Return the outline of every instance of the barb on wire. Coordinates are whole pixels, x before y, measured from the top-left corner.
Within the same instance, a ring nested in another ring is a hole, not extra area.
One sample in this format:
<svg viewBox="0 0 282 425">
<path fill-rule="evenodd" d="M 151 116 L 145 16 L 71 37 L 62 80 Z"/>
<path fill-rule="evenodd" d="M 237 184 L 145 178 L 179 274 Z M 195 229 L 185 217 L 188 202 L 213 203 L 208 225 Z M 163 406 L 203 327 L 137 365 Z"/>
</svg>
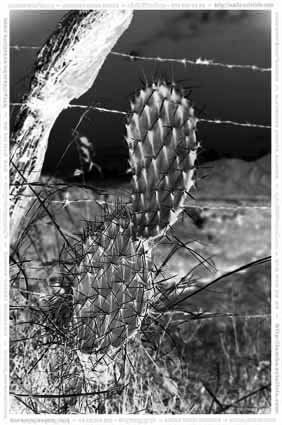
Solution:
<svg viewBox="0 0 282 425">
<path fill-rule="evenodd" d="M 213 124 L 230 125 L 245 127 L 254 128 L 271 129 L 271 125 L 265 125 L 253 123 L 243 123 L 227 120 L 226 121 L 217 119 L 213 120 L 214 119 L 206 119 L 200 118 L 202 119 L 198 119 L 198 122 L 205 122 Z M 100 112 L 112 113 L 126 116 L 130 113 L 127 112 L 113 109 L 109 109 L 101 107 L 85 105 L 71 104 L 67 106 L 67 109 L 75 108 L 79 109 L 83 109 L 94 110 Z M 14 106 L 20 106 L 24 104 L 22 103 L 12 103 L 9 105 Z"/>
<path fill-rule="evenodd" d="M 177 63 L 181 64 L 185 66 L 190 65 L 195 65 L 215 67 L 220 67 L 228 69 L 242 69 L 261 72 L 271 72 L 271 68 L 264 67 L 260 67 L 256 65 L 252 64 L 253 65 L 247 64 L 246 65 L 240 64 L 227 64 L 219 62 L 216 62 L 212 59 L 208 59 L 200 57 L 194 60 L 186 58 L 181 59 L 173 58 L 151 57 L 142 56 L 129 54 L 120 52 L 113 51 L 109 54 L 122 57 L 127 58 L 131 60 L 139 60 L 148 61 L 165 62 L 169 63 L 170 62 Z M 38 46 L 27 46 L 11 45 L 10 48 L 18 51 L 24 49 L 38 50 L 41 48 Z"/>
</svg>

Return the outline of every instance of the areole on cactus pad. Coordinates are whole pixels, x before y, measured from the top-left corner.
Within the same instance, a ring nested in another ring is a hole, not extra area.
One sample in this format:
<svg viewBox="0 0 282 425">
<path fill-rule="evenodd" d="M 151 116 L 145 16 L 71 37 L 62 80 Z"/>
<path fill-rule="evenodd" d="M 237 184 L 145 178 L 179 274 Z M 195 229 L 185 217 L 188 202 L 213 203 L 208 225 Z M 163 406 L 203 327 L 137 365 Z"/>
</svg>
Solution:
<svg viewBox="0 0 282 425">
<path fill-rule="evenodd" d="M 188 192 L 193 185 L 195 162 L 198 145 L 195 132 L 197 121 L 191 101 L 184 96 L 183 91 L 174 85 L 159 81 L 140 90 L 131 103 L 131 109 L 126 126 L 126 139 L 129 149 L 129 161 L 132 173 L 131 185 L 132 189 L 131 199 L 128 206 L 118 205 L 102 217 L 99 223 L 94 224 L 92 231 L 87 233 L 82 245 L 82 258 L 78 270 L 78 282 L 74 289 L 74 320 L 79 351 L 89 354 L 99 353 L 110 355 L 114 352 L 139 329 L 146 312 L 153 288 L 150 256 L 153 245 L 150 241 L 165 234 L 176 221 L 181 211 Z"/>
</svg>

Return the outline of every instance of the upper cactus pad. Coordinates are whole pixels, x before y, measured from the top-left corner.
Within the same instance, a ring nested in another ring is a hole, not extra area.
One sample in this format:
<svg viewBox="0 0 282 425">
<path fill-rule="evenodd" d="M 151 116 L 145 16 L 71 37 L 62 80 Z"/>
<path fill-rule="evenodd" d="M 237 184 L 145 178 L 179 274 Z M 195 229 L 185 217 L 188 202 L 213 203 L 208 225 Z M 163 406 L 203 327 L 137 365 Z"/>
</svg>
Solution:
<svg viewBox="0 0 282 425">
<path fill-rule="evenodd" d="M 182 91 L 177 89 L 175 85 L 162 82 L 156 82 L 141 90 L 131 103 L 131 113 L 126 126 L 127 132 L 126 138 L 129 148 L 129 160 L 132 172 L 132 205 L 134 233 L 136 237 L 145 239 L 157 236 L 165 232 L 167 228 L 175 222 L 188 192 L 193 184 L 193 176 L 195 164 L 197 146 L 195 130 L 197 121 L 194 115 L 194 110 L 190 100 L 185 97 Z"/>
</svg>

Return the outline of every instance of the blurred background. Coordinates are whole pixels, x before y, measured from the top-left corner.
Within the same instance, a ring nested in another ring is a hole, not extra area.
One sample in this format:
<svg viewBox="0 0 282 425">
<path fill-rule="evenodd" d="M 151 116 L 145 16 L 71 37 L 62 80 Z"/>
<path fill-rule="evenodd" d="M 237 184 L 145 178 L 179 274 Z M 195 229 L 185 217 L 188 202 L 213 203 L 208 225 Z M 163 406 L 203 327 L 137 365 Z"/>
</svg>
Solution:
<svg viewBox="0 0 282 425">
<path fill-rule="evenodd" d="M 254 64 L 261 67 L 271 67 L 271 11 L 223 10 L 211 11 L 177 10 L 136 10 L 130 28 L 121 36 L 113 51 L 142 56 L 151 56 L 164 58 L 189 59 L 205 58 L 228 64 Z M 97 106 L 124 111 L 129 111 L 129 99 L 135 90 L 142 87 L 142 81 L 160 77 L 175 81 L 187 88 L 192 87 L 191 97 L 199 117 L 205 118 L 248 122 L 267 125 L 271 124 L 271 73 L 237 69 L 230 70 L 225 68 L 135 60 L 109 54 L 92 88 L 74 103 Z M 200 156 L 200 163 L 224 158 L 238 158 L 246 160 L 255 160 L 271 151 L 270 129 L 248 128 L 229 125 L 219 125 L 201 122 L 198 126 L 197 136 L 203 147 Z M 125 131 L 125 116 L 95 111 L 90 111 L 79 127 L 79 132 L 95 145 L 97 163 L 101 165 L 105 175 L 122 175 L 127 168 L 128 149 L 124 139 Z M 21 46 L 42 46 L 67 10 L 12 10 L 10 16 L 10 44 Z M 70 109 L 60 115 L 51 133 L 43 171 L 51 173 L 72 137 L 72 132 L 84 110 Z M 11 102 L 20 102 L 27 89 L 36 57 L 37 49 L 10 49 L 11 68 L 10 91 Z M 78 156 L 73 146 L 68 152 L 61 163 L 59 171 L 63 174 L 71 172 L 78 164 Z M 17 111 L 17 107 L 12 107 L 11 124 Z"/>
</svg>

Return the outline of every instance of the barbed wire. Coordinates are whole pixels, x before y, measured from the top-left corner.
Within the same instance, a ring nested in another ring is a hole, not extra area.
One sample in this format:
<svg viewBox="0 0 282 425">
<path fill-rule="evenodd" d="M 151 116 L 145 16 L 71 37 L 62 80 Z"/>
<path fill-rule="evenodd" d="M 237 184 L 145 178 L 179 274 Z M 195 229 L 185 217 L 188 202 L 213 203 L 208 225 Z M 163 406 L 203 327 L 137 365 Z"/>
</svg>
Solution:
<svg viewBox="0 0 282 425">
<path fill-rule="evenodd" d="M 198 119 L 198 122 L 203 122 L 215 124 L 231 125 L 245 127 L 254 128 L 258 128 L 271 129 L 271 125 L 264 125 L 260 124 L 252 123 L 247 122 L 243 123 L 238 122 L 229 120 L 209 119 Z"/>
<path fill-rule="evenodd" d="M 149 57 L 145 56 L 133 55 L 121 52 L 111 51 L 109 54 L 122 57 L 135 61 L 135 60 L 152 61 L 166 63 L 178 63 L 184 65 L 185 67 L 188 65 L 196 65 L 214 67 L 219 67 L 229 69 L 242 69 L 261 72 L 271 72 L 272 68 L 262 67 L 252 64 L 245 64 L 247 65 L 239 64 L 227 64 L 219 62 L 216 62 L 212 59 L 202 58 L 200 57 L 195 59 L 181 58 L 183 59 L 175 58 Z M 38 46 L 25 46 L 13 45 L 9 47 L 17 51 L 27 49 L 34 50 L 38 50 L 41 48 Z"/>
<path fill-rule="evenodd" d="M 20 50 L 30 49 L 31 50 L 38 50 L 42 48 L 39 46 L 34 46 L 20 45 L 22 46 L 18 45 L 11 45 L 10 48 L 11 49 L 19 51 Z"/>
<path fill-rule="evenodd" d="M 118 114 L 126 116 L 130 115 L 128 114 L 130 113 L 123 111 L 114 109 L 110 109 L 103 107 L 93 106 L 89 105 L 69 104 L 66 109 L 76 108 L 81 109 L 86 109 L 95 110 L 99 112 L 103 112 L 110 113 Z"/>
<path fill-rule="evenodd" d="M 195 320 L 200 319 L 198 320 L 203 320 L 212 319 L 220 317 L 225 318 L 251 319 L 270 319 L 271 317 L 271 313 L 251 314 L 243 314 L 231 312 L 218 313 L 210 312 L 208 312 L 208 311 L 197 315 L 199 316 L 194 319 Z M 178 314 L 182 314 L 180 315 L 191 317 L 191 312 L 187 312 L 182 310 L 174 310 L 172 311 L 162 312 L 162 315 L 171 316 L 177 315 Z"/>
<path fill-rule="evenodd" d="M 222 204 L 218 203 L 217 205 L 210 204 L 207 200 L 206 205 L 202 205 L 184 204 L 182 208 L 189 208 L 199 210 L 204 210 L 208 208 L 210 210 L 231 210 L 238 211 L 246 209 L 250 209 L 267 210 L 271 209 L 270 203 L 262 205 L 244 205 L 246 204 L 238 205 L 227 205 L 223 203 Z M 104 204 L 105 205 L 114 206 L 115 202 L 99 200 L 90 198 L 86 199 L 75 199 L 71 200 L 67 195 L 63 200 L 49 200 L 49 203 L 54 204 L 62 204 L 62 208 L 68 208 L 71 204 L 82 203 L 88 203 L 93 202 L 97 204 L 98 203 L 102 208 Z M 35 197 L 31 197 L 33 200 L 38 199 Z M 200 199 L 199 202 L 204 203 Z"/>
<path fill-rule="evenodd" d="M 198 122 L 204 122 L 212 124 L 229 125 L 244 127 L 254 128 L 271 129 L 271 125 L 265 125 L 253 123 L 246 122 L 244 123 L 228 120 L 212 119 L 208 119 L 200 118 L 199 117 Z M 66 109 L 69 109 L 73 108 L 93 110 L 100 112 L 119 114 L 124 116 L 128 116 L 131 112 L 120 111 L 122 110 L 110 109 L 96 106 L 86 105 L 71 104 L 66 107 Z M 21 106 L 25 104 L 23 103 L 14 102 L 9 104 L 12 106 Z"/>
<path fill-rule="evenodd" d="M 185 58 L 181 59 L 170 58 L 152 57 L 141 56 L 112 51 L 111 54 L 118 56 L 125 57 L 132 60 L 157 61 L 158 62 L 167 62 L 178 63 L 184 65 L 184 66 L 191 65 L 209 66 L 220 67 L 230 69 L 245 69 L 254 71 L 265 72 L 271 72 L 271 68 L 266 68 L 255 65 L 226 64 L 220 62 L 216 62 L 212 59 L 208 59 L 200 57 L 194 60 Z"/>
</svg>

